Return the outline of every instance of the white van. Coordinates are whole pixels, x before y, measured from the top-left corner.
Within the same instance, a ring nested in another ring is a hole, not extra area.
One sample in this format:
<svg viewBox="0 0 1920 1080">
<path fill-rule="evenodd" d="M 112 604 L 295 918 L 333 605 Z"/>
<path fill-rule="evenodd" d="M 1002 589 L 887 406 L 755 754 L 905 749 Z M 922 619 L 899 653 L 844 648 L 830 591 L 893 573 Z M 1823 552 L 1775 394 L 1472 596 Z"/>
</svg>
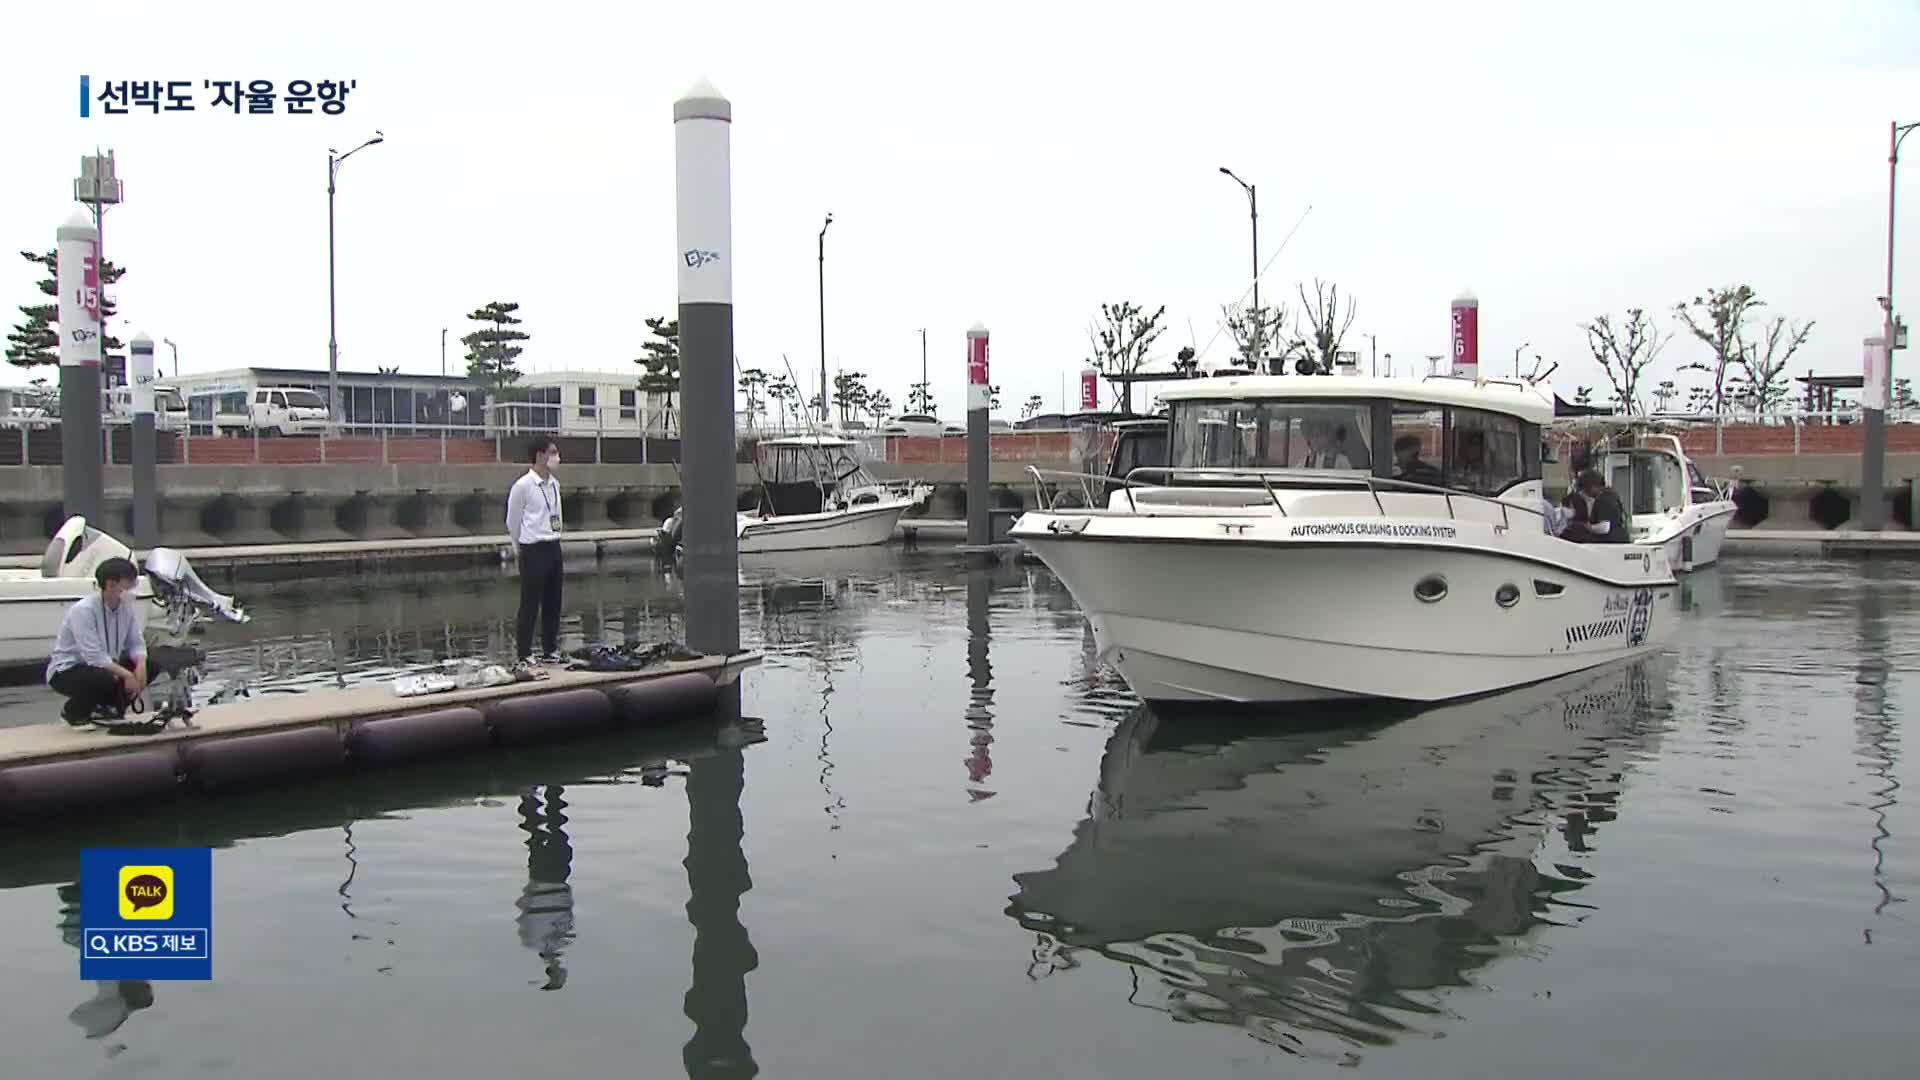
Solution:
<svg viewBox="0 0 1920 1080">
<path fill-rule="evenodd" d="M 188 409 L 184 398 L 177 388 L 162 384 L 154 384 L 155 429 L 159 431 L 186 432 L 188 428 Z M 131 386 L 118 386 L 107 393 L 107 415 L 117 420 L 130 422 L 132 417 Z"/>
<path fill-rule="evenodd" d="M 218 400 L 219 409 L 214 416 L 214 424 L 221 434 L 243 435 L 254 432 L 269 436 L 324 435 L 328 426 L 328 409 L 320 395 L 309 389 L 293 387 L 261 387 L 242 394 L 223 394 Z M 239 413 L 231 411 L 235 404 L 242 404 L 247 411 Z"/>
</svg>

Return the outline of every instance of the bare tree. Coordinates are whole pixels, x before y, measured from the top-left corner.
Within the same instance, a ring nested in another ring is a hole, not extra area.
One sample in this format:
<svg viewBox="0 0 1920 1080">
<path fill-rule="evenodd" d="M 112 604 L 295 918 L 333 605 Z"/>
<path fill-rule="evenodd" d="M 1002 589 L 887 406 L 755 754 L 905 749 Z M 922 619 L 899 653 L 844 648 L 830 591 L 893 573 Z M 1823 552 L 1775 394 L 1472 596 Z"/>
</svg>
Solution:
<svg viewBox="0 0 1920 1080">
<path fill-rule="evenodd" d="M 1616 328 L 1609 314 L 1596 315 L 1590 322 L 1579 324 L 1587 335 L 1590 351 L 1609 379 L 1624 411 L 1630 414 L 1639 411 L 1639 390 L 1642 373 L 1650 366 L 1672 335 L 1661 332 L 1644 309 L 1632 308 L 1627 311 L 1625 320 Z"/>
<path fill-rule="evenodd" d="M 1744 372 L 1757 412 L 1770 412 L 1785 397 L 1786 388 L 1781 378 L 1791 357 L 1805 341 L 1814 325 L 1810 320 L 1803 329 L 1776 315 L 1765 327 L 1760 341 L 1750 343 L 1743 336 L 1739 344 L 1738 362 Z"/>
<path fill-rule="evenodd" d="M 1163 304 L 1149 316 L 1134 303 L 1122 301 L 1114 304 L 1103 303 L 1099 320 L 1089 324 L 1088 334 L 1092 350 L 1088 363 L 1109 378 L 1134 374 L 1144 366 L 1153 343 L 1165 329 L 1159 325 L 1166 309 Z M 1122 382 L 1122 411 L 1131 412 L 1131 382 Z"/>
<path fill-rule="evenodd" d="M 1341 343 L 1357 312 L 1357 305 L 1349 296 L 1343 316 L 1337 286 L 1315 279 L 1316 294 L 1310 300 L 1302 285 L 1298 286 L 1302 305 L 1301 320 L 1297 328 L 1298 338 L 1294 347 L 1301 352 L 1323 372 L 1331 372 Z"/>
<path fill-rule="evenodd" d="M 1289 320 L 1289 313 L 1285 304 L 1254 307 L 1235 303 L 1221 306 L 1226 327 L 1235 341 L 1240 365 L 1252 371 L 1259 370 L 1264 359 L 1283 360 L 1292 350 L 1292 344 L 1283 340 Z"/>
<path fill-rule="evenodd" d="M 1712 364 L 1697 362 L 1682 366 L 1682 370 L 1699 370 L 1707 373 L 1712 379 L 1712 403 L 1716 414 L 1722 411 L 1728 369 L 1740 357 L 1743 322 L 1749 309 L 1765 305 L 1748 285 L 1740 285 L 1728 288 L 1709 290 L 1705 295 L 1677 305 L 1675 311 L 1692 334 L 1712 350 Z"/>
</svg>

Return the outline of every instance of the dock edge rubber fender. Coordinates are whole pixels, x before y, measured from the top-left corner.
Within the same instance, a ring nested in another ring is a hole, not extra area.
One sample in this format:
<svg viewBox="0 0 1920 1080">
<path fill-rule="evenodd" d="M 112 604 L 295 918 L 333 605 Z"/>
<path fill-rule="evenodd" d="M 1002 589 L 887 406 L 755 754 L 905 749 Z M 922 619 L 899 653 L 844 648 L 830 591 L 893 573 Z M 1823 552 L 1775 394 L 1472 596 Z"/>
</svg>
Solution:
<svg viewBox="0 0 1920 1080">
<path fill-rule="evenodd" d="M 176 746 L 150 750 L 0 768 L 0 821 L 25 821 L 116 804 L 173 799 L 178 794 L 180 757 Z"/>
<path fill-rule="evenodd" d="M 465 706 L 358 721 L 352 724 L 345 738 L 348 755 L 356 765 L 385 766 L 485 751 L 492 747 L 492 734 L 480 709 Z"/>
<path fill-rule="evenodd" d="M 205 740 L 191 743 L 182 755 L 183 775 L 190 787 L 207 794 L 267 785 L 294 778 L 341 770 L 347 763 L 347 751 L 338 733 L 331 725 L 276 732 Z"/>
<path fill-rule="evenodd" d="M 612 705 L 616 720 L 625 726 L 655 727 L 711 712 L 719 696 L 719 685 L 708 673 L 686 672 L 609 688 L 605 692 Z"/>
<path fill-rule="evenodd" d="M 529 744 L 577 737 L 611 728 L 613 720 L 613 704 L 604 692 L 593 687 L 504 698 L 488 703 L 482 711 L 496 742 L 504 746 Z"/>
</svg>

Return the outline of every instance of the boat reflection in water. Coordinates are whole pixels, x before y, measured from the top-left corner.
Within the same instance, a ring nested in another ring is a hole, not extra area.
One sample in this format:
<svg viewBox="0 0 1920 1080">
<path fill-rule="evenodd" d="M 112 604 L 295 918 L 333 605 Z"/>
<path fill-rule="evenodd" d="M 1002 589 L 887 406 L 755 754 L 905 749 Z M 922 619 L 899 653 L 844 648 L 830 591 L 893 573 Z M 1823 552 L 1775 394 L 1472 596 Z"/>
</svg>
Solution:
<svg viewBox="0 0 1920 1080">
<path fill-rule="evenodd" d="M 1534 860 L 1553 829 L 1567 852 L 1584 851 L 1597 825 L 1609 820 L 1630 759 L 1644 752 L 1663 718 L 1669 655 L 1574 674 L 1501 695 L 1390 718 L 1344 719 L 1338 728 L 1275 730 L 1258 722 L 1163 721 L 1144 707 L 1125 718 L 1109 740 L 1087 818 L 1052 869 L 1018 874 L 1008 914 L 1039 935 L 1032 977 L 1080 966 L 1079 952 L 1090 949 L 1133 969 L 1132 1002 L 1184 1020 L 1232 1024 L 1293 1053 L 1334 1057 L 1391 1041 L 1443 1007 L 1437 995 L 1503 954 L 1518 951 L 1538 927 L 1579 921 L 1580 909 L 1566 901 L 1587 876 L 1576 866 L 1542 870 Z"/>
</svg>

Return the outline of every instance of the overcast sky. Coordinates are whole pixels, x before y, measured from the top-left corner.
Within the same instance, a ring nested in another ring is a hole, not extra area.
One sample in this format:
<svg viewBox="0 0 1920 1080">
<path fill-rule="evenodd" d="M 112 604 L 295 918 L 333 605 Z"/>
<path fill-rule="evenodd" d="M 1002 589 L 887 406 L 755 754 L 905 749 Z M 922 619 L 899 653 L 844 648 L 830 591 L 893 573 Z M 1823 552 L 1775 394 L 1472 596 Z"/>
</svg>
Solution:
<svg viewBox="0 0 1920 1080">
<path fill-rule="evenodd" d="M 1104 3 L 844 4 L 384 3 L 164 5 L 94 1 L 90 21 L 55 3 L 7 3 L 6 167 L 0 170 L 0 279 L 9 328 L 32 293 L 33 268 L 11 252 L 51 248 L 83 153 L 115 149 L 127 201 L 106 215 L 107 257 L 127 267 L 115 333 L 173 338 L 185 371 L 257 364 L 325 369 L 328 329 L 326 155 L 383 130 L 387 140 L 345 162 L 337 198 L 338 312 L 342 369 L 438 372 L 442 326 L 458 372 L 467 313 L 491 300 L 517 301 L 531 336 L 521 368 L 633 370 L 648 317 L 675 311 L 672 101 L 702 75 L 733 100 L 736 339 L 742 364 L 781 372 L 783 353 L 811 390 L 819 364 L 816 234 L 827 211 L 826 348 L 829 368 L 863 371 L 899 404 L 919 373 L 924 326 L 939 411 L 962 416 L 965 327 L 984 321 L 1007 415 L 1036 392 L 1054 409 L 1087 355 L 1086 328 L 1103 300 L 1167 306 L 1159 359 L 1192 342 L 1213 362 L 1231 355 L 1219 307 L 1244 295 L 1250 278 L 1247 200 L 1220 165 L 1258 186 L 1264 300 L 1321 277 L 1359 301 L 1346 347 L 1389 354 L 1401 373 L 1448 349 L 1448 302 L 1464 286 L 1481 298 L 1482 364 L 1510 371 L 1516 347 L 1560 363 L 1557 388 L 1600 382 L 1578 322 L 1636 305 L 1661 311 L 1711 286 L 1749 282 L 1778 314 L 1818 323 L 1794 369 L 1856 372 L 1884 290 L 1888 121 L 1920 121 L 1920 5 L 1908 2 L 1602 4 L 1350 3 Z M 216 112 L 202 79 L 357 79 L 342 117 Z M 190 79 L 197 112 L 78 117 L 79 75 L 93 81 Z M 1920 137 L 1910 141 L 1897 291 L 1912 319 L 1920 303 Z M 1676 336 L 1662 367 L 1701 357 L 1702 347 Z"/>
</svg>

